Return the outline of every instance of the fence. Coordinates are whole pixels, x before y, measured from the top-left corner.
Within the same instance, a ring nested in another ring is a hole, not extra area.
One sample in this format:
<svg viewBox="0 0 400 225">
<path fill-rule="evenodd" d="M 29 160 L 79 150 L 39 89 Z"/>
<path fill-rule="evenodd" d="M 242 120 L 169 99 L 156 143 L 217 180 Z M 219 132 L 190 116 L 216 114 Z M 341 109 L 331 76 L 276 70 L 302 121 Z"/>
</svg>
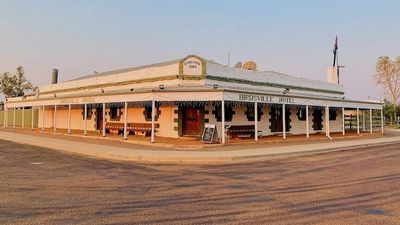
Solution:
<svg viewBox="0 0 400 225">
<path fill-rule="evenodd" d="M 31 127 L 32 121 L 32 110 L 33 109 L 29 108 L 24 110 L 24 123 L 26 128 Z M 15 112 L 15 123 L 16 127 L 21 127 L 22 125 L 22 109 L 16 109 Z M 8 127 L 12 127 L 13 126 L 14 116 L 14 111 L 15 110 L 12 109 L 8 110 Z M 34 127 L 38 127 L 38 110 L 34 108 Z M 4 117 L 5 111 L 3 110 L 4 111 L 0 111 L 0 125 L 3 126 L 4 124 Z"/>
</svg>

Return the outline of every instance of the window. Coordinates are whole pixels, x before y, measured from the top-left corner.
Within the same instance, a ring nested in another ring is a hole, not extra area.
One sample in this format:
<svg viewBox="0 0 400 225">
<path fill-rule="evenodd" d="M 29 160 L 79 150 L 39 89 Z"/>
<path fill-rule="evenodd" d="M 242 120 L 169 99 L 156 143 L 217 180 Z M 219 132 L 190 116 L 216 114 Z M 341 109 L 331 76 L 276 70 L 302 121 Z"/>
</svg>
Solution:
<svg viewBox="0 0 400 225">
<path fill-rule="evenodd" d="M 146 122 L 147 121 L 151 121 L 152 119 L 152 106 L 145 106 L 145 109 L 143 113 L 145 117 Z M 159 112 L 159 107 L 156 107 L 155 121 L 157 121 L 159 117 L 160 111 Z"/>
<path fill-rule="evenodd" d="M 109 114 L 110 116 L 110 120 L 117 121 L 121 120 L 120 119 L 120 108 L 118 107 L 111 107 L 110 110 Z"/>
<path fill-rule="evenodd" d="M 306 109 L 298 109 L 297 116 L 298 116 L 298 120 L 301 121 L 305 121 L 306 119 L 306 115 L 307 117 L 306 113 Z"/>
<path fill-rule="evenodd" d="M 329 120 L 331 121 L 335 121 L 337 116 L 337 114 L 336 109 L 329 109 Z"/>
<path fill-rule="evenodd" d="M 245 113 L 247 117 L 248 121 L 254 121 L 254 106 L 248 105 L 246 110 Z M 262 114 L 262 110 L 259 106 L 258 108 L 257 115 L 257 121 L 260 121 L 261 119 L 261 117 L 263 113 Z"/>
<path fill-rule="evenodd" d="M 236 113 L 233 111 L 233 107 L 229 105 L 225 105 L 225 121 L 228 122 L 232 121 L 233 115 Z M 215 106 L 215 111 L 213 111 L 217 120 L 217 122 L 221 122 L 222 120 L 222 113 L 221 106 Z"/>
</svg>

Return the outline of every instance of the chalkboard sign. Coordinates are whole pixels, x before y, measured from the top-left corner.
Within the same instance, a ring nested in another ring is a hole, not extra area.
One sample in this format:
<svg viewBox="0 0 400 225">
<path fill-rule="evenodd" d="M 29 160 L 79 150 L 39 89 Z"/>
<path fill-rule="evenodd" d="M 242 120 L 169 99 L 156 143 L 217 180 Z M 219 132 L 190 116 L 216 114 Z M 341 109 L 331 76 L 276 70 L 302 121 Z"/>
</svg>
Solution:
<svg viewBox="0 0 400 225">
<path fill-rule="evenodd" d="M 218 141 L 218 137 L 216 128 L 215 124 L 205 124 L 203 133 L 202 138 L 202 142 L 207 143 L 219 142 Z"/>
</svg>

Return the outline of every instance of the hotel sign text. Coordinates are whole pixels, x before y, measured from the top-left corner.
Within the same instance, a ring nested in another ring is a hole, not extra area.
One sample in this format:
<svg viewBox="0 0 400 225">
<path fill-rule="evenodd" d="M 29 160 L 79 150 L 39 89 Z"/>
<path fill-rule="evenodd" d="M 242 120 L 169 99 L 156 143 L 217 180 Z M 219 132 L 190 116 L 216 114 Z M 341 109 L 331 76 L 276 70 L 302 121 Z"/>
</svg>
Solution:
<svg viewBox="0 0 400 225">
<path fill-rule="evenodd" d="M 290 97 L 283 97 L 273 96 L 263 95 L 245 94 L 239 94 L 239 101 L 261 102 L 268 103 L 286 103 L 291 104 L 295 103 L 294 98 Z"/>
<path fill-rule="evenodd" d="M 93 103 L 94 101 L 94 97 L 85 97 L 81 98 L 77 98 L 63 99 L 60 100 L 60 104 L 68 104 L 85 103 Z"/>
</svg>

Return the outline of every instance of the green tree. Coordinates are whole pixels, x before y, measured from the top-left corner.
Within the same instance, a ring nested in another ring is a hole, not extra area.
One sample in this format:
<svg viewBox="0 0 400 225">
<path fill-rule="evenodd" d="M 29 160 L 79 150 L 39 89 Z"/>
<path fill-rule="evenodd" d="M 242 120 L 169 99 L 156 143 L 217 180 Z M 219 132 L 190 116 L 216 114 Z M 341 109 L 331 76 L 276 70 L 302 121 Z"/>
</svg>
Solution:
<svg viewBox="0 0 400 225">
<path fill-rule="evenodd" d="M 16 68 L 16 73 L 12 75 L 8 72 L 3 73 L 3 74 L 0 78 L 0 93 L 3 93 L 6 98 L 22 96 L 24 95 L 26 91 L 32 90 L 36 90 L 36 86 L 35 88 L 25 77 L 25 72 L 22 66 Z"/>
<path fill-rule="evenodd" d="M 396 60 L 392 60 L 387 56 L 381 56 L 378 60 L 376 66 L 376 71 L 373 77 L 376 84 L 381 87 L 385 96 L 389 101 L 389 102 L 393 104 L 393 111 L 392 111 L 395 121 L 397 121 L 396 112 L 397 111 L 396 106 L 400 97 L 400 56 L 395 59 Z"/>
</svg>

